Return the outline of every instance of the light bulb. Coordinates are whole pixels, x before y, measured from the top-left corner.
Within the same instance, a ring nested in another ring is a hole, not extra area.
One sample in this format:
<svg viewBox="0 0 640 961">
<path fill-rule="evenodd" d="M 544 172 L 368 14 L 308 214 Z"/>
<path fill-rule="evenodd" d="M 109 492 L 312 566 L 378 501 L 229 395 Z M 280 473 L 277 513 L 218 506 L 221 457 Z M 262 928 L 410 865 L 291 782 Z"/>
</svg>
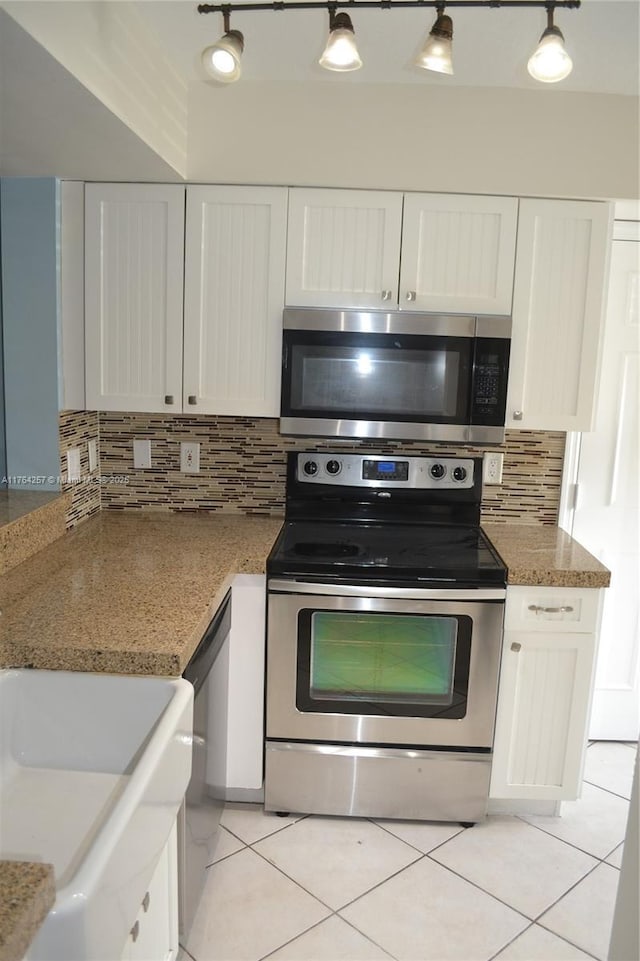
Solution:
<svg viewBox="0 0 640 961">
<path fill-rule="evenodd" d="M 320 66 L 326 69 L 338 72 L 344 72 L 356 70 L 362 67 L 362 62 L 357 49 L 353 27 L 349 15 L 342 13 L 337 13 L 333 19 L 325 49 L 319 61 Z"/>
<path fill-rule="evenodd" d="M 570 74 L 573 64 L 571 59 L 564 47 L 564 38 L 560 30 L 552 25 L 545 30 L 536 49 L 528 61 L 527 68 L 530 75 L 535 79 L 542 82 L 551 83 L 563 80 Z"/>
<path fill-rule="evenodd" d="M 414 62 L 416 66 L 432 71 L 449 75 L 453 75 L 452 52 L 452 43 L 453 29 L 451 17 L 439 14 L 422 49 Z"/>
<path fill-rule="evenodd" d="M 203 67 L 210 76 L 216 80 L 226 83 L 234 82 L 241 77 L 241 57 L 244 46 L 243 34 L 238 31 L 229 29 L 217 43 L 206 48 L 202 54 Z"/>
</svg>

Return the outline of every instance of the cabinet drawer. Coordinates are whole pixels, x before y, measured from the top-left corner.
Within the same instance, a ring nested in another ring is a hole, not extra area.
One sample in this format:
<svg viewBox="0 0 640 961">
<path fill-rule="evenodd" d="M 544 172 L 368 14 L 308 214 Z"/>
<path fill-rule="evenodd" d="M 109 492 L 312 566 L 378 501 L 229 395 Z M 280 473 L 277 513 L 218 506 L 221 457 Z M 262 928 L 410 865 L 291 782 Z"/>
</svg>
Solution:
<svg viewBox="0 0 640 961">
<path fill-rule="evenodd" d="M 594 589 L 547 587 L 520 587 L 514 586 L 507 589 L 505 617 L 505 628 L 509 630 L 519 630 L 551 632 L 592 632 L 597 628 L 601 591 Z"/>
</svg>

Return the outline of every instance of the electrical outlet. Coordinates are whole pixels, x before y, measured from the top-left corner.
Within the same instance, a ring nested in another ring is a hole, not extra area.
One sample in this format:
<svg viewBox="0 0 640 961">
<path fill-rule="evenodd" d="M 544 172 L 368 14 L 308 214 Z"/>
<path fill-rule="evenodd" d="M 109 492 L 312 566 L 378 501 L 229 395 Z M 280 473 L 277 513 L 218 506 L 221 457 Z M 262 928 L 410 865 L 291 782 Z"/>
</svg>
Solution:
<svg viewBox="0 0 640 961">
<path fill-rule="evenodd" d="M 197 473 L 200 469 L 200 444 L 197 442 L 181 442 L 181 471 L 187 473 Z"/>
<path fill-rule="evenodd" d="M 487 485 L 497 485 L 502 483 L 503 459 L 503 453 L 499 452 L 487 451 L 483 453 L 483 482 Z"/>
<path fill-rule="evenodd" d="M 88 441 L 88 450 L 89 472 L 91 473 L 96 470 L 97 466 L 97 442 L 94 438 Z"/>
<path fill-rule="evenodd" d="M 67 482 L 70 483 L 79 482 L 81 479 L 81 457 L 80 448 L 76 447 L 68 450 L 66 455 L 67 459 Z"/>
<path fill-rule="evenodd" d="M 139 469 L 148 469 L 152 467 L 151 454 L 151 440 L 133 440 L 133 450 L 134 468 Z"/>
</svg>

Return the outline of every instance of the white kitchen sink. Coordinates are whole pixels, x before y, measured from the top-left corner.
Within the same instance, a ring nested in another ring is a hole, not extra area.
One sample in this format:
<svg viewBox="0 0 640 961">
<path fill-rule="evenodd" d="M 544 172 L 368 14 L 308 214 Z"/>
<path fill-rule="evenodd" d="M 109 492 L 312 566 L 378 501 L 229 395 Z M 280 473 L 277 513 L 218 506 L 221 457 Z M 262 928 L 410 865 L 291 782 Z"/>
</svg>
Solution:
<svg viewBox="0 0 640 961">
<path fill-rule="evenodd" d="M 191 774 L 193 688 L 186 680 L 33 670 L 0 671 L 0 859 L 48 862 L 54 864 L 57 900 L 28 951 L 28 961 L 114 961 L 119 957 L 175 818 Z"/>
</svg>

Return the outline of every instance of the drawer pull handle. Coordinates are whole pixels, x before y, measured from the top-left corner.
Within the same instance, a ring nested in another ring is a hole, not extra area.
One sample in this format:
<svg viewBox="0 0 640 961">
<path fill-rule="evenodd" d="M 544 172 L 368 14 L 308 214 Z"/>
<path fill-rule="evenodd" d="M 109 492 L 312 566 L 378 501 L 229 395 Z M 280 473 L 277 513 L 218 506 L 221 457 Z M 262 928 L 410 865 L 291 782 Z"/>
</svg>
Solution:
<svg viewBox="0 0 640 961">
<path fill-rule="evenodd" d="M 136 942 L 138 938 L 140 929 L 139 921 L 136 921 L 132 928 L 131 927 L 130 935 L 133 942 Z"/>
<path fill-rule="evenodd" d="M 511 645 L 511 651 L 515 652 L 516 653 L 520 652 L 521 648 L 521 644 L 518 642 L 513 642 Z"/>
<path fill-rule="evenodd" d="M 174 403 L 174 396 L 169 394 L 166 394 L 164 400 L 165 404 L 169 405 L 173 405 Z"/>
<path fill-rule="evenodd" d="M 150 896 L 149 892 L 146 892 L 144 898 L 142 902 L 142 907 L 145 913 L 146 912 L 147 912 L 149 908 L 150 902 Z"/>
<path fill-rule="evenodd" d="M 189 395 L 188 398 L 188 404 L 191 405 L 197 405 L 197 396 L 195 395 Z"/>
<path fill-rule="evenodd" d="M 548 607 L 536 605 L 529 605 L 528 609 L 536 613 L 568 613 L 573 612 L 574 608 L 571 606 Z"/>
</svg>

